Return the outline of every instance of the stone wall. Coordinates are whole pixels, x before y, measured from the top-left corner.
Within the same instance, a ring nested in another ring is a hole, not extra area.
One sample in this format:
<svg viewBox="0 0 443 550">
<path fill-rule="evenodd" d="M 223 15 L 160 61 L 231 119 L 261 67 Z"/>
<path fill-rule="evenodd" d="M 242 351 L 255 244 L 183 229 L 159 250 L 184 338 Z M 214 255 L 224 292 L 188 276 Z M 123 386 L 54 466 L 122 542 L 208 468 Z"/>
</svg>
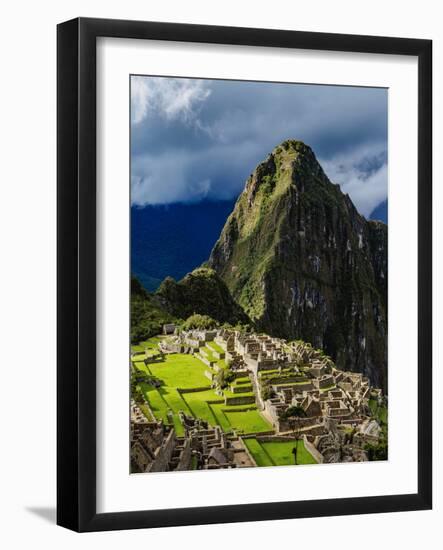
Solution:
<svg viewBox="0 0 443 550">
<path fill-rule="evenodd" d="M 292 389 L 297 393 L 301 393 L 305 391 L 311 391 L 315 388 L 311 382 L 307 382 L 307 383 L 293 385 L 283 384 L 277 385 L 273 385 L 273 389 L 274 388 L 276 392 L 280 391 L 284 389 Z"/>
<path fill-rule="evenodd" d="M 257 409 L 256 408 L 255 404 L 250 407 L 241 406 L 241 408 L 238 408 L 238 409 L 233 406 L 231 406 L 228 408 L 223 408 L 222 411 L 225 412 L 230 412 L 234 413 L 238 412 L 251 411 L 251 410 L 255 411 Z"/>
<path fill-rule="evenodd" d="M 284 377 L 286 376 L 275 375 L 275 377 L 271 377 L 267 379 L 272 385 L 281 384 L 287 384 L 301 382 L 309 382 L 311 381 L 307 378 L 302 376 L 290 376 Z"/>
<path fill-rule="evenodd" d="M 160 472 L 168 470 L 170 459 L 171 461 L 172 454 L 176 445 L 176 440 L 175 431 L 172 429 L 163 443 L 156 451 L 154 460 L 149 467 L 147 471 L 152 472 Z"/>
<path fill-rule="evenodd" d="M 258 371 L 261 371 L 272 370 L 278 367 L 278 362 L 272 359 L 265 359 L 257 362 L 257 367 Z"/>
<path fill-rule="evenodd" d="M 235 379 L 240 378 L 249 377 L 249 371 L 245 369 L 246 370 L 242 370 L 232 371 L 232 372 L 235 378 Z"/>
<path fill-rule="evenodd" d="M 326 377 L 319 379 L 315 382 L 317 382 L 319 388 L 324 388 L 335 385 L 335 380 L 333 376 L 326 376 Z"/>
<path fill-rule="evenodd" d="M 225 397 L 225 404 L 228 405 L 241 405 L 246 404 L 255 403 L 255 396 L 241 396 L 237 397 Z"/>
<path fill-rule="evenodd" d="M 288 442 L 292 441 L 296 442 L 294 436 L 290 435 L 267 435 L 263 434 L 265 435 L 257 435 L 256 438 L 260 443 L 273 442 Z"/>
<path fill-rule="evenodd" d="M 312 424 L 314 425 L 302 427 L 301 429 L 304 433 L 304 435 L 312 435 L 312 436 L 325 434 L 325 428 L 323 424 Z"/>
<path fill-rule="evenodd" d="M 211 389 L 211 386 L 203 386 L 205 387 L 186 388 L 177 388 L 177 392 L 181 393 L 179 394 L 194 393 L 199 392 L 206 391 Z"/>
<path fill-rule="evenodd" d="M 306 449 L 313 457 L 316 461 L 320 464 L 324 462 L 324 458 L 322 454 L 317 450 L 313 444 L 309 442 L 306 435 L 303 435 L 304 444 Z"/>
<path fill-rule="evenodd" d="M 246 436 L 244 437 L 239 437 L 239 439 L 248 457 L 251 461 L 253 465 L 253 466 L 257 467 L 258 466 L 252 454 L 251 454 L 244 441 L 245 438 L 249 438 Z"/>
<path fill-rule="evenodd" d="M 268 400 L 267 399 L 264 403 L 264 408 L 266 412 L 269 416 L 272 421 L 273 424 L 278 425 L 279 421 L 279 419 L 275 406 Z"/>
<path fill-rule="evenodd" d="M 204 374 L 212 383 L 213 377 L 213 373 L 211 371 L 206 370 L 205 369 Z"/>
<path fill-rule="evenodd" d="M 257 439 L 261 437 L 271 436 L 275 436 L 275 434 L 274 430 L 268 430 L 270 431 L 260 432 L 254 432 L 246 434 L 243 434 L 241 437 L 244 439 L 253 439 L 253 438 Z"/>
<path fill-rule="evenodd" d="M 135 441 L 131 447 L 131 462 L 136 463 L 136 472 L 143 472 L 148 471 L 148 469 L 152 459 L 151 455 L 146 451 L 139 441 Z"/>
<path fill-rule="evenodd" d="M 258 367 L 258 361 L 248 356 L 244 356 L 243 358 L 247 366 L 256 371 L 257 373 Z"/>
<path fill-rule="evenodd" d="M 186 439 L 184 443 L 184 447 L 181 453 L 179 462 L 176 468 L 177 471 L 181 471 L 188 470 L 190 469 L 192 452 L 191 445 L 191 441 L 190 439 Z"/>
<path fill-rule="evenodd" d="M 248 384 L 241 385 L 232 385 L 231 387 L 231 391 L 236 394 L 238 393 L 239 394 L 247 392 L 253 392 L 252 385 Z"/>
<path fill-rule="evenodd" d="M 210 367 L 212 367 L 213 366 L 215 362 L 208 359 L 203 355 L 200 353 L 194 355 L 196 357 L 205 364 Z"/>
</svg>

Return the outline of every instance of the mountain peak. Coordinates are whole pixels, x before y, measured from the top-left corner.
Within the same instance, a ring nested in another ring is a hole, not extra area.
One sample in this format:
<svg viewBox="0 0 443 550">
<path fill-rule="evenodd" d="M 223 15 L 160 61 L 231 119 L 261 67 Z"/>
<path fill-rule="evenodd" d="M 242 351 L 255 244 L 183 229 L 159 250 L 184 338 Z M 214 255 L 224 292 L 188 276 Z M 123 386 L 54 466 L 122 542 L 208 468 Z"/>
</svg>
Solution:
<svg viewBox="0 0 443 550">
<path fill-rule="evenodd" d="M 288 139 L 275 147 L 271 154 L 282 163 L 288 163 L 292 162 L 294 167 L 298 165 L 315 166 L 321 168 L 315 155 L 311 147 L 302 141 L 293 139 Z"/>
<path fill-rule="evenodd" d="M 314 185 L 318 184 L 332 188 L 336 187 L 328 179 L 311 148 L 300 140 L 288 139 L 275 147 L 265 160 L 261 162 L 247 180 L 242 196 L 246 197 L 247 203 L 250 208 L 257 202 L 261 204 L 266 200 L 272 197 L 277 198 L 292 188 L 304 192 L 307 184 Z"/>
<path fill-rule="evenodd" d="M 270 155 L 251 174 L 213 249 L 208 263 L 224 281 L 235 299 L 260 330 L 272 335 L 289 339 L 300 338 L 326 350 L 343 369 L 364 372 L 377 385 L 384 387 L 386 371 L 386 353 L 385 336 L 387 327 L 385 290 L 387 242 L 382 231 L 375 231 L 357 211 L 350 198 L 328 179 L 311 148 L 299 140 L 286 140 L 274 148 Z"/>
<path fill-rule="evenodd" d="M 273 149 L 273 153 L 277 154 L 285 152 L 291 152 L 299 154 L 313 154 L 312 149 L 306 144 L 303 141 L 294 139 L 287 139 L 278 145 Z"/>
</svg>

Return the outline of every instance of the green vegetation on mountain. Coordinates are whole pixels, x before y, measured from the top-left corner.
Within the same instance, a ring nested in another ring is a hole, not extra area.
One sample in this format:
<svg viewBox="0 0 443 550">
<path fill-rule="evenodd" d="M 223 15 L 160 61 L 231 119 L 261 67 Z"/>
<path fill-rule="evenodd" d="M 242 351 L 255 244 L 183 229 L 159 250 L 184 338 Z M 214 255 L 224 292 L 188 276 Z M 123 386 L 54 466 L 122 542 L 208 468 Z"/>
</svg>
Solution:
<svg viewBox="0 0 443 550">
<path fill-rule="evenodd" d="M 138 343 L 162 332 L 163 324 L 168 323 L 175 322 L 176 318 L 158 305 L 150 294 L 144 289 L 136 278 L 131 277 L 131 323 L 130 327 L 131 337 L 131 343 L 134 344 Z"/>
<path fill-rule="evenodd" d="M 190 330 L 194 329 L 207 330 L 214 329 L 218 324 L 215 320 L 210 317 L 206 315 L 194 314 L 188 317 L 181 327 L 185 330 Z"/>
<path fill-rule="evenodd" d="M 357 212 L 349 196 L 342 193 L 339 186 L 330 182 L 310 148 L 300 141 L 288 140 L 275 148 L 265 161 L 259 164 L 247 182 L 213 249 L 207 265 L 215 270 L 228 287 L 233 297 L 251 319 L 257 329 L 287 339 L 301 338 L 326 351 L 342 369 L 363 372 L 377 386 L 386 388 L 387 335 L 387 229 L 381 222 L 369 222 Z"/>
</svg>

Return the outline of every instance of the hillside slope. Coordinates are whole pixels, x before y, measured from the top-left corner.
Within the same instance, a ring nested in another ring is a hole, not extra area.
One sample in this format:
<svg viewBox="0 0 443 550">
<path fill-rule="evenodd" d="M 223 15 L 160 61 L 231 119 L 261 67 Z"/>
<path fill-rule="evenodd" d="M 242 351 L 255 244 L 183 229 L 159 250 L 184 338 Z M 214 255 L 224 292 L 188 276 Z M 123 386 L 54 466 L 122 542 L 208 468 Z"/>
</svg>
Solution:
<svg viewBox="0 0 443 550">
<path fill-rule="evenodd" d="M 184 319 L 196 313 L 210 316 L 221 323 L 228 322 L 234 325 L 238 323 L 248 323 L 249 319 L 242 309 L 233 299 L 226 285 L 213 269 L 202 267 L 194 270 L 178 282 L 168 276 L 162 283 L 154 296 L 159 305 L 170 314 Z"/>
</svg>

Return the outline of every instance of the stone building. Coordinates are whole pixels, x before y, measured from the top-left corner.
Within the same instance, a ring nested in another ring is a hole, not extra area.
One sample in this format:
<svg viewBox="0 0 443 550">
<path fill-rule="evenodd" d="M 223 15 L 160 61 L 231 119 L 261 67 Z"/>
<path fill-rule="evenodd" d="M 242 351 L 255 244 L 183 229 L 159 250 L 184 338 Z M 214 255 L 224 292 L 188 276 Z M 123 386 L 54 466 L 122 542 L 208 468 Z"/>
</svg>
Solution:
<svg viewBox="0 0 443 550">
<path fill-rule="evenodd" d="M 166 335 L 171 335 L 175 333 L 176 329 L 176 325 L 173 323 L 163 324 L 163 334 Z"/>
</svg>

